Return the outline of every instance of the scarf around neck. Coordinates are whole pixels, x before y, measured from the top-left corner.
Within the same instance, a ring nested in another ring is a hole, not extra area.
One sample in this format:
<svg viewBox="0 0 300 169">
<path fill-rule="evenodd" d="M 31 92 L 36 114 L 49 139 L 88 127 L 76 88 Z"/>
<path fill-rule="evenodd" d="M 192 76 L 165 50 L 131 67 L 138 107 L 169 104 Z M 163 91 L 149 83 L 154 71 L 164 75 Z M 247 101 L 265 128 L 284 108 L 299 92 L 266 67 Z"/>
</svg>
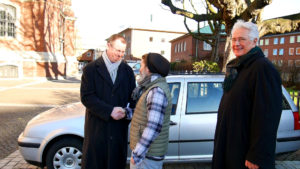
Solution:
<svg viewBox="0 0 300 169">
<path fill-rule="evenodd" d="M 122 59 L 116 62 L 112 63 L 109 59 L 106 52 L 107 51 L 103 52 L 102 56 L 108 71 L 112 80 L 113 83 L 113 85 L 116 79 L 118 68 L 122 61 Z"/>
<path fill-rule="evenodd" d="M 138 81 L 138 86 L 133 90 L 132 97 L 133 100 L 138 101 L 138 100 L 143 93 L 148 89 L 150 83 L 155 81 L 156 80 L 160 77 L 161 77 L 160 75 L 155 73 L 156 74 L 152 74 L 148 76 L 147 76 L 139 82 Z"/>
<path fill-rule="evenodd" d="M 239 74 L 239 73 L 245 65 L 249 64 L 253 61 L 260 57 L 263 57 L 264 55 L 262 51 L 259 47 L 255 46 L 257 47 L 252 48 L 248 53 L 237 58 L 229 62 L 226 67 L 226 72 L 224 81 L 222 86 L 224 91 L 224 92 L 228 92 L 231 88 L 236 80 Z"/>
</svg>

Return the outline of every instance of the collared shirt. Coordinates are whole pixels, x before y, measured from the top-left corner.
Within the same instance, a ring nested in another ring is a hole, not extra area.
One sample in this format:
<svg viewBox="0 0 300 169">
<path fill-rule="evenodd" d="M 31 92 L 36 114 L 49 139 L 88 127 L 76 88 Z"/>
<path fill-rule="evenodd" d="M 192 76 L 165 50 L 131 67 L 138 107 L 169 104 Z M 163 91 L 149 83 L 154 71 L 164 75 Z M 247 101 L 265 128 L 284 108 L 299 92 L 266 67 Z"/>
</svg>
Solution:
<svg viewBox="0 0 300 169">
<path fill-rule="evenodd" d="M 147 118 L 148 120 L 146 128 L 145 128 L 141 137 L 135 148 L 132 152 L 132 156 L 135 162 L 135 164 L 139 164 L 145 157 L 152 142 L 154 141 L 161 131 L 165 114 L 165 111 L 168 104 L 167 96 L 166 95 L 162 89 L 158 87 L 153 87 L 149 92 L 146 99 L 147 113 Z M 156 76 L 152 76 L 150 81 L 153 81 L 159 77 Z M 162 159 L 165 157 L 154 157 L 152 158 L 158 159 Z"/>
</svg>

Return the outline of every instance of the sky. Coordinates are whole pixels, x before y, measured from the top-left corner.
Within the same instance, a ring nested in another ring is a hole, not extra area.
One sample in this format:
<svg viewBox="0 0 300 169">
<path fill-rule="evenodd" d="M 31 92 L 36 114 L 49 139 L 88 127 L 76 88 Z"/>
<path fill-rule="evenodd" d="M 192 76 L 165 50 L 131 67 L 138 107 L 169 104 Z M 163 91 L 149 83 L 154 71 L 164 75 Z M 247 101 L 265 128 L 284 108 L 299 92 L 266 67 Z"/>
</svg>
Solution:
<svg viewBox="0 0 300 169">
<path fill-rule="evenodd" d="M 183 22 L 183 17 L 178 15 L 172 14 L 169 10 L 169 8 L 161 4 L 161 0 L 83 0 L 72 0 L 72 7 L 77 19 L 75 23 L 79 31 L 79 34 L 83 41 L 83 46 L 90 48 L 96 48 L 105 45 L 105 39 L 109 37 L 112 33 L 117 33 L 129 27 L 134 28 L 140 28 L 155 29 L 171 31 L 187 32 Z M 300 0 L 274 0 L 271 4 L 265 7 L 263 13 L 262 12 L 263 19 L 267 19 L 296 13 L 300 13 Z M 189 20 L 189 25 L 195 25 L 196 22 Z"/>
</svg>

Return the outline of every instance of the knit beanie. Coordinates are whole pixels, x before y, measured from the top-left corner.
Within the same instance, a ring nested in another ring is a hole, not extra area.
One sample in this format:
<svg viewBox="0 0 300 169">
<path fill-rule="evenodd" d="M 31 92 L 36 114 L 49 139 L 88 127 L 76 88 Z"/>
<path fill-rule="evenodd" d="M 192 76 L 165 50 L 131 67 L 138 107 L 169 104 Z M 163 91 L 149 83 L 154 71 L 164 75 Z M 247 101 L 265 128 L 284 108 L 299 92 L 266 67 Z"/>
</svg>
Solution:
<svg viewBox="0 0 300 169">
<path fill-rule="evenodd" d="M 147 66 L 150 72 L 153 73 L 157 73 L 161 75 L 163 77 L 167 76 L 169 72 L 170 68 L 170 64 L 168 60 L 161 55 L 156 53 L 149 53 L 147 59 Z"/>
</svg>

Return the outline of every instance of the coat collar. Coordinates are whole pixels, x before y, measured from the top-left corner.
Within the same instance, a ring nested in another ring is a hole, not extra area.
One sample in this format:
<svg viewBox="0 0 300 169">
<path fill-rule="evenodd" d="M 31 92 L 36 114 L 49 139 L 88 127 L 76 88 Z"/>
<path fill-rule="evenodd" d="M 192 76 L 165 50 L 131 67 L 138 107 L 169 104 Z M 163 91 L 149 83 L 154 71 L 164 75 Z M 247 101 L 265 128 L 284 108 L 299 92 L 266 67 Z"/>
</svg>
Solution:
<svg viewBox="0 0 300 169">
<path fill-rule="evenodd" d="M 114 90 L 119 86 L 126 75 L 125 69 L 125 65 L 124 62 L 120 62 L 122 63 L 120 64 L 117 72 L 117 76 L 114 85 L 113 83 L 106 66 L 104 61 L 102 57 L 99 57 L 95 62 L 97 71 L 105 80 L 113 89 Z"/>
</svg>

